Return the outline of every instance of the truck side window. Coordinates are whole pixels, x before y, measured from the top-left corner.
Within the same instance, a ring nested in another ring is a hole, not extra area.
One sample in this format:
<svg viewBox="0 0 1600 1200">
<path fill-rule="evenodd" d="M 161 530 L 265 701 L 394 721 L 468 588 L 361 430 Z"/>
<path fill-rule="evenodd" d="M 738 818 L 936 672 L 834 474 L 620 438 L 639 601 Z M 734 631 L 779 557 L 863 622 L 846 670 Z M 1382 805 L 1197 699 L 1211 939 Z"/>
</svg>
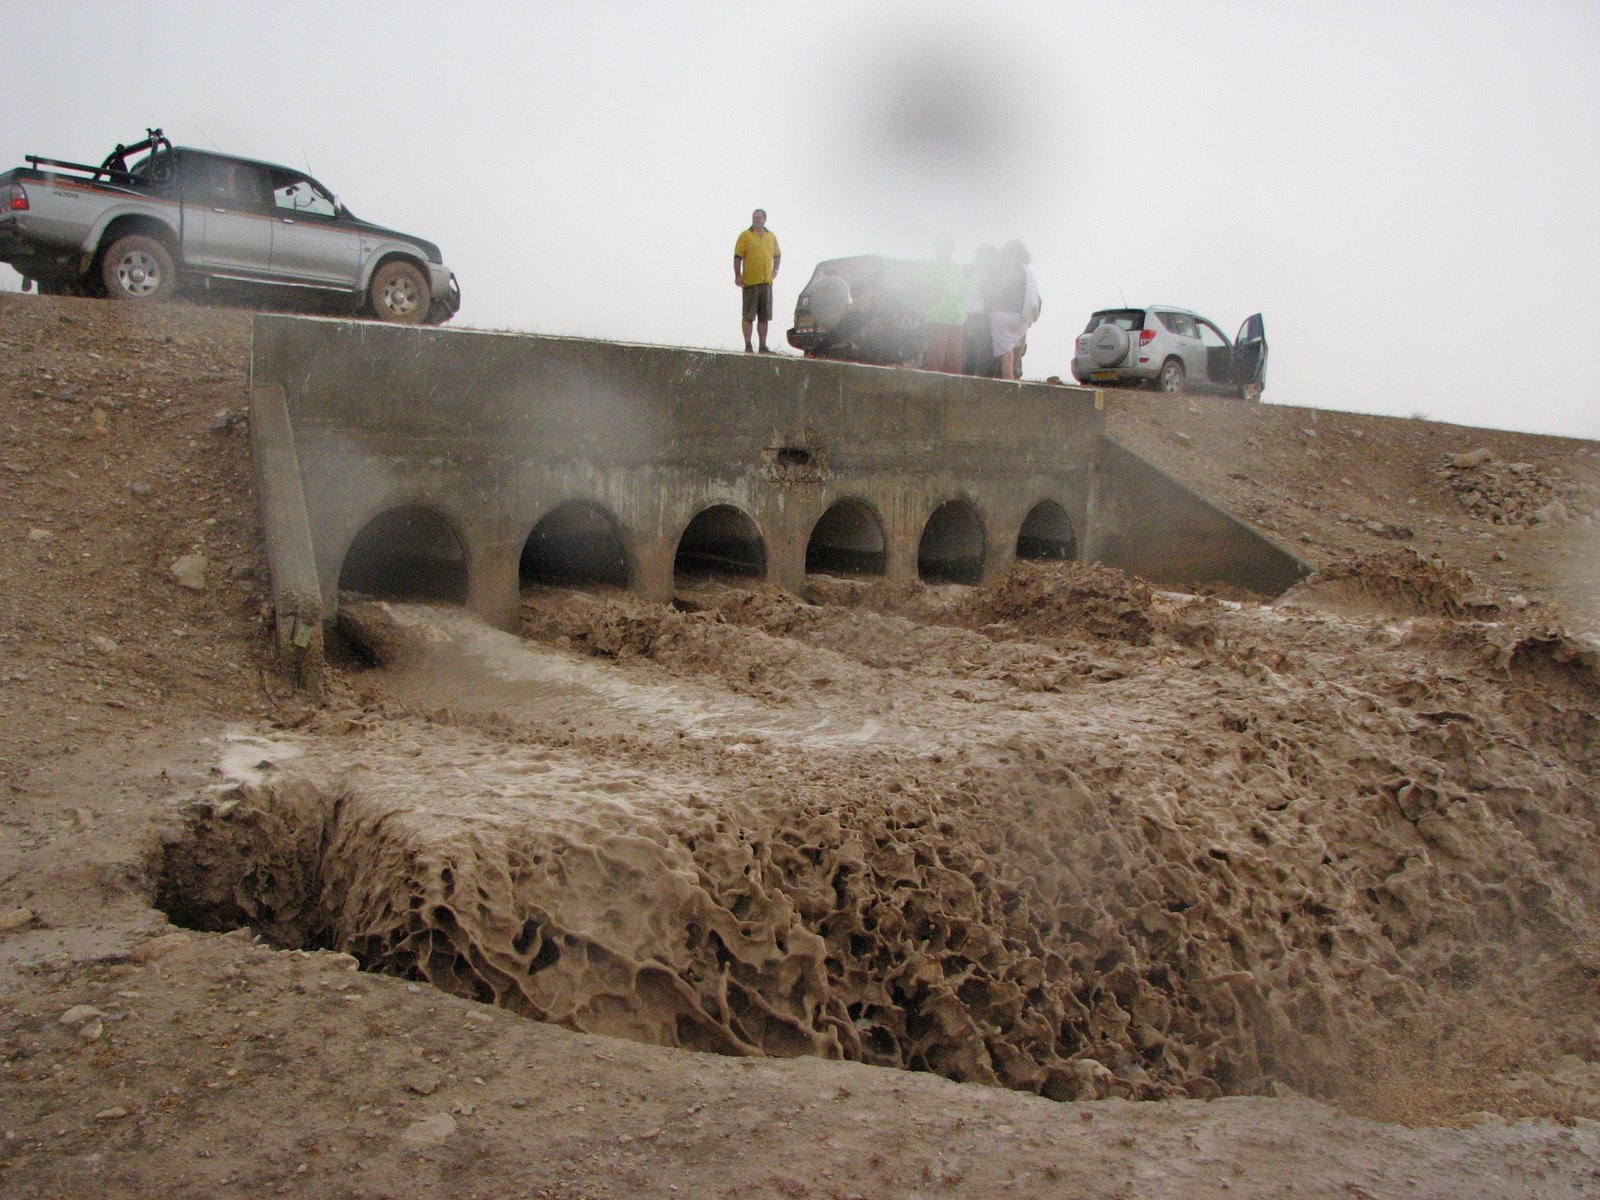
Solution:
<svg viewBox="0 0 1600 1200">
<path fill-rule="evenodd" d="M 197 204 L 209 204 L 214 194 L 211 178 L 212 161 L 205 159 L 201 159 L 186 155 L 180 161 L 180 173 L 182 197 L 185 202 Z"/>
<path fill-rule="evenodd" d="M 337 215 L 335 206 L 331 198 L 307 178 L 274 171 L 271 177 L 271 183 L 274 206 L 283 216 L 292 213 L 299 215 L 307 214 L 331 218 Z"/>
<path fill-rule="evenodd" d="M 184 198 L 189 201 L 227 208 L 268 208 L 265 173 L 255 165 L 217 158 L 185 159 L 184 168 Z"/>
<path fill-rule="evenodd" d="M 229 199 L 237 205 L 264 208 L 270 206 L 265 174 L 261 169 L 249 164 L 239 163 L 224 164 L 230 169 Z"/>
</svg>

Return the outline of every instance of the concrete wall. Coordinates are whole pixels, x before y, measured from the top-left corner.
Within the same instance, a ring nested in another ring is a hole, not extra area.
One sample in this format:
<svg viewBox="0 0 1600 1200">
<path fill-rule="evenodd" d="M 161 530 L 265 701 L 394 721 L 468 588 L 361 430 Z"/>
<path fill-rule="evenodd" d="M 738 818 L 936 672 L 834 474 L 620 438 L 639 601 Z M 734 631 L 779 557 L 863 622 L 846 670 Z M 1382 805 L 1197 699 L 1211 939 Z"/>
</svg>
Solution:
<svg viewBox="0 0 1600 1200">
<path fill-rule="evenodd" d="M 1288 550 L 1205 499 L 1106 435 L 1098 448 L 1099 461 L 1089 520 L 1082 545 L 1083 557 L 1121 567 L 1158 584 L 1178 588 L 1207 584 L 1226 584 L 1276 596 L 1310 574 L 1310 567 Z"/>
<path fill-rule="evenodd" d="M 356 536 L 380 515 L 412 506 L 435 513 L 459 550 L 468 606 L 504 628 L 516 625 L 521 551 L 535 525 L 563 503 L 585 501 L 607 517 L 622 542 L 629 586 L 647 597 L 670 598 L 680 537 L 699 513 L 728 505 L 749 517 L 762 542 L 766 578 L 798 592 L 813 528 L 837 501 L 855 501 L 881 525 L 887 577 L 916 579 L 930 516 L 953 512 L 981 534 L 979 569 L 985 577 L 1011 564 L 1025 519 L 1043 501 L 1061 506 L 1081 549 L 1164 580 L 1163 566 L 1177 564 L 1188 578 L 1279 579 L 1282 553 L 1236 523 L 1220 542 L 1215 510 L 1190 492 L 1150 482 L 1148 465 L 1103 440 L 1103 417 L 1095 390 L 974 379 L 890 368 L 550 337 L 396 327 L 259 314 L 252 363 L 252 420 L 280 616 L 303 616 L 305 591 L 314 582 L 325 620 L 336 612 L 340 575 Z M 945 540 L 960 553 L 962 520 Z"/>
</svg>

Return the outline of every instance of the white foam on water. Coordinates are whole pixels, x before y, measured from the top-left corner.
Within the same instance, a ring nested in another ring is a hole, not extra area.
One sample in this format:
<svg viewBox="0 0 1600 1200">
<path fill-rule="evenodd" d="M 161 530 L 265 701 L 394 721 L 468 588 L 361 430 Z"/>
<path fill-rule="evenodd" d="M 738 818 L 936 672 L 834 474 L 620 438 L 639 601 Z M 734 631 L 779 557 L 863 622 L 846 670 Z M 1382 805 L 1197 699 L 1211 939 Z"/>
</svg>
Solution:
<svg viewBox="0 0 1600 1200">
<path fill-rule="evenodd" d="M 302 756 L 303 750 L 298 744 L 286 740 L 266 737 L 234 726 L 224 732 L 219 743 L 221 752 L 216 769 L 225 782 L 222 786 L 231 787 L 240 784 L 260 785 L 267 771 Z"/>
<path fill-rule="evenodd" d="M 659 684 L 641 684 L 623 677 L 614 664 L 543 646 L 489 626 L 466 610 L 413 603 L 386 603 L 397 624 L 418 634 L 425 642 L 419 674 L 448 672 L 468 687 L 474 677 L 499 684 L 495 698 L 528 710 L 547 713 L 569 707 L 592 713 L 596 701 L 603 703 L 613 716 L 628 715 L 679 730 L 691 737 L 764 734 L 820 745 L 860 745 L 882 741 L 924 741 L 923 733 L 910 724 L 891 728 L 879 720 L 829 714 L 816 709 L 779 709 L 688 681 L 672 680 Z"/>
</svg>

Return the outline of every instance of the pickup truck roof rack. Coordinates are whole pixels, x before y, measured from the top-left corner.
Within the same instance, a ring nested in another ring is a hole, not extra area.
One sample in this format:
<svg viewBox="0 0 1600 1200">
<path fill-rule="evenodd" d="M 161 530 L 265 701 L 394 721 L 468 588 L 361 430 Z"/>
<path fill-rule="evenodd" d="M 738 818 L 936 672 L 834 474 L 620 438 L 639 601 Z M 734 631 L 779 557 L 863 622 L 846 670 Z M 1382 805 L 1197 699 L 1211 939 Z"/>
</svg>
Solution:
<svg viewBox="0 0 1600 1200">
<path fill-rule="evenodd" d="M 54 167 L 90 173 L 96 181 L 103 175 L 111 182 L 133 183 L 139 180 L 128 169 L 127 157 L 147 151 L 158 153 L 164 149 L 170 155 L 173 147 L 160 128 L 147 128 L 147 135 L 145 139 L 130 146 L 119 143 L 98 167 L 90 165 L 30 155 L 25 156 L 25 160 L 33 167 Z"/>
</svg>

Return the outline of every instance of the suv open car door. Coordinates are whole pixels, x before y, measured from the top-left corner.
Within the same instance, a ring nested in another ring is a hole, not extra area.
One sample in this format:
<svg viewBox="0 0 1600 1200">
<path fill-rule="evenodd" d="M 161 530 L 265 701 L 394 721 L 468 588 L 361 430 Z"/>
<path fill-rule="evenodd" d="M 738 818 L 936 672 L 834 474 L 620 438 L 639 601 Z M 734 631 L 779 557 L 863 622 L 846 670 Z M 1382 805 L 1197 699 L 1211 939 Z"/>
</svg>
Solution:
<svg viewBox="0 0 1600 1200">
<path fill-rule="evenodd" d="M 1235 340 L 1232 359 L 1231 382 L 1238 388 L 1241 398 L 1258 402 L 1264 389 L 1264 378 L 1267 359 L 1267 346 L 1264 331 L 1264 323 L 1261 313 L 1247 318 L 1241 327 Z"/>
</svg>

